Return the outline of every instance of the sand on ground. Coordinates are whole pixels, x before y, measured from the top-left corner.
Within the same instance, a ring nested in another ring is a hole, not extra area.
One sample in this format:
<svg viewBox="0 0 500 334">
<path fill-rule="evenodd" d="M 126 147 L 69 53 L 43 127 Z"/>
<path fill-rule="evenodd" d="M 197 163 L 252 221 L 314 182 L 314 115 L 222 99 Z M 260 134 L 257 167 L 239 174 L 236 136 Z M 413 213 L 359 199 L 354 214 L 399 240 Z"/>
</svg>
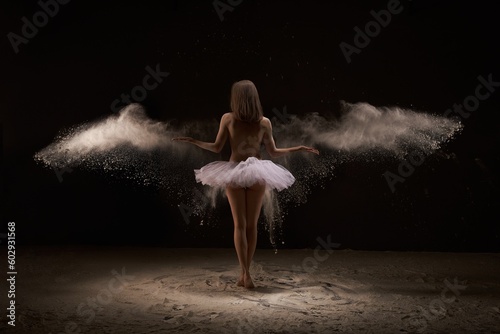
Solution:
<svg viewBox="0 0 500 334">
<path fill-rule="evenodd" d="M 322 249 L 310 250 L 257 250 L 252 268 L 256 289 L 250 290 L 236 286 L 239 270 L 235 249 L 174 249 L 150 247 L 49 246 L 19 246 L 16 262 L 16 327 L 9 326 L 4 314 L 0 326 L 10 333 L 286 333 L 500 333 L 500 254 L 409 252 L 377 252 Z M 1 301 L 3 311 L 8 306 L 5 293 Z"/>
</svg>

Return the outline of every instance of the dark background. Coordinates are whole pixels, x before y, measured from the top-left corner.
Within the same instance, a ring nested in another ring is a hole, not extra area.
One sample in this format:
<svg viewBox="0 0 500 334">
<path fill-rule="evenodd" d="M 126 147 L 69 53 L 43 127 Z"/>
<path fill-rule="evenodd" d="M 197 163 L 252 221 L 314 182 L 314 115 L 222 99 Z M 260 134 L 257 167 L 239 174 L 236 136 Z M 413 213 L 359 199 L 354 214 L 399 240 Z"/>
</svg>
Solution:
<svg viewBox="0 0 500 334">
<path fill-rule="evenodd" d="M 480 75 L 500 81 L 498 39 L 498 14 L 493 1 L 402 1 L 403 13 L 392 16 L 391 21 L 348 65 L 338 45 L 343 41 L 353 44 L 355 26 L 362 28 L 373 19 L 369 11 L 387 9 L 387 1 L 243 1 L 220 20 L 211 1 L 73 1 L 61 6 L 57 14 L 15 53 L 7 37 L 9 31 L 21 35 L 22 17 L 32 18 L 42 8 L 34 1 L 18 1 L 0 5 L 1 49 L 1 79 L 0 102 L 2 141 L 2 228 L 5 232 L 8 221 L 16 221 L 18 243 L 134 244 L 173 247 L 233 247 L 232 222 L 228 204 L 219 208 L 220 222 L 214 226 L 186 225 L 176 203 L 166 203 L 159 189 L 113 180 L 107 176 L 79 169 L 64 174 L 60 183 L 54 171 L 34 163 L 33 154 L 49 144 L 61 129 L 110 115 L 112 101 L 141 83 L 148 65 L 154 68 L 156 64 L 170 75 L 142 101 L 151 117 L 158 120 L 218 119 L 227 110 L 231 83 L 250 78 L 258 87 L 266 116 L 272 117 L 271 109 L 287 106 L 288 112 L 297 115 L 318 111 L 326 117 L 338 117 L 340 100 L 351 102 L 365 101 L 377 106 L 394 105 L 440 114 L 474 92 Z M 500 248 L 498 168 L 498 132 L 499 92 L 495 92 L 464 120 L 464 132 L 429 158 L 393 193 L 382 175 L 386 170 L 397 171 L 399 160 L 374 162 L 354 161 L 338 166 L 333 179 L 311 193 L 307 203 L 290 209 L 283 228 L 285 247 L 316 247 L 316 237 L 325 238 L 329 235 L 344 248 L 375 250 L 496 251 Z M 260 231 L 259 247 L 271 247 L 265 231 Z"/>
</svg>

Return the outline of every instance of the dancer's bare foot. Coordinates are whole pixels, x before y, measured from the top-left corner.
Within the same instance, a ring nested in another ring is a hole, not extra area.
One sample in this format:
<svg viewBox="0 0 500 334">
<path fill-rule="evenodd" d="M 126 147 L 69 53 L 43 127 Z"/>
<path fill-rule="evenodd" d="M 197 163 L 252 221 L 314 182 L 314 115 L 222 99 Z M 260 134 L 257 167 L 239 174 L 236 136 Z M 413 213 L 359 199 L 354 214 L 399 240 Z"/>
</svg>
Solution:
<svg viewBox="0 0 500 334">
<path fill-rule="evenodd" d="M 250 275 L 245 275 L 244 278 L 244 284 L 245 288 L 250 289 L 255 288 L 255 286 L 252 279 Z"/>
<path fill-rule="evenodd" d="M 236 284 L 238 285 L 236 286 L 244 286 L 244 276 L 242 273 L 241 275 Z"/>
</svg>

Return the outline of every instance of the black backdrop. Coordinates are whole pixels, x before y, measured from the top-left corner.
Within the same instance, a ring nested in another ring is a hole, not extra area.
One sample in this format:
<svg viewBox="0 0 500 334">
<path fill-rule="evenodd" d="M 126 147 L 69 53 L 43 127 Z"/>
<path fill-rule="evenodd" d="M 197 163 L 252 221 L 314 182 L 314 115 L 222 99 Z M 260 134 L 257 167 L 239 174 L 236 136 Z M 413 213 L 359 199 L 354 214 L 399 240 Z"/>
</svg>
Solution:
<svg viewBox="0 0 500 334">
<path fill-rule="evenodd" d="M 371 11 L 386 9 L 390 1 L 284 1 L 245 0 L 232 2 L 231 10 L 225 11 L 221 20 L 212 1 L 72 1 L 59 5 L 58 12 L 25 43 L 19 44 L 17 54 L 9 38 L 9 32 L 22 36 L 23 16 L 33 23 L 33 15 L 42 10 L 36 1 L 19 1 L 1 5 L 2 67 L 0 99 L 2 130 L 2 229 L 6 230 L 7 221 L 17 221 L 17 240 L 22 243 L 144 244 L 177 247 L 232 247 L 232 223 L 228 204 L 220 208 L 221 222 L 211 227 L 185 224 L 176 203 L 166 203 L 160 191 L 110 179 L 106 176 L 82 170 L 63 174 L 61 183 L 54 172 L 35 163 L 33 154 L 50 143 L 61 129 L 112 114 L 110 103 L 142 82 L 146 66 L 159 67 L 170 75 L 142 101 L 150 117 L 160 120 L 218 119 L 228 108 L 229 87 L 235 80 L 248 79 L 256 82 L 267 117 L 273 108 L 287 107 L 288 112 L 299 115 L 315 111 L 330 117 L 338 116 L 340 99 L 352 102 L 365 101 L 375 105 L 396 105 L 439 114 L 473 94 L 481 76 L 500 81 L 498 66 L 498 24 L 493 2 L 463 1 L 401 1 L 402 12 L 391 16 L 391 22 L 347 62 L 339 45 L 344 42 L 354 45 L 355 27 L 363 29 L 373 18 Z M 396 171 L 399 163 L 395 160 L 372 164 L 360 161 L 342 164 L 324 188 L 314 189 L 307 203 L 290 209 L 283 229 L 284 247 L 316 247 L 316 238 L 329 236 L 343 248 L 388 250 L 499 251 L 500 239 L 498 205 L 498 132 L 499 92 L 494 92 L 463 120 L 464 132 L 425 162 L 392 193 L 382 174 L 388 170 Z M 265 233 L 261 231 L 258 247 L 271 247 Z"/>
</svg>

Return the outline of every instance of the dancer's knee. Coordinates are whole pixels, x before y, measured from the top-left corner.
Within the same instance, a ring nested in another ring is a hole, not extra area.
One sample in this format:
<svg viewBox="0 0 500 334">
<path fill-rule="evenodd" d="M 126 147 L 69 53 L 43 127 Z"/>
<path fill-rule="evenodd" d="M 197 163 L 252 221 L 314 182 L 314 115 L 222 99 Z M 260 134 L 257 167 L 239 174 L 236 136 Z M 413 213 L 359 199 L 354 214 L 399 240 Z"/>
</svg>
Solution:
<svg viewBox="0 0 500 334">
<path fill-rule="evenodd" d="M 235 230 L 244 231 L 247 229 L 247 223 L 245 219 L 240 219 L 242 220 L 237 220 L 234 222 L 234 226 Z"/>
<path fill-rule="evenodd" d="M 247 226 L 247 227 L 245 231 L 247 236 L 252 236 L 257 234 L 257 227 L 255 226 Z"/>
</svg>

